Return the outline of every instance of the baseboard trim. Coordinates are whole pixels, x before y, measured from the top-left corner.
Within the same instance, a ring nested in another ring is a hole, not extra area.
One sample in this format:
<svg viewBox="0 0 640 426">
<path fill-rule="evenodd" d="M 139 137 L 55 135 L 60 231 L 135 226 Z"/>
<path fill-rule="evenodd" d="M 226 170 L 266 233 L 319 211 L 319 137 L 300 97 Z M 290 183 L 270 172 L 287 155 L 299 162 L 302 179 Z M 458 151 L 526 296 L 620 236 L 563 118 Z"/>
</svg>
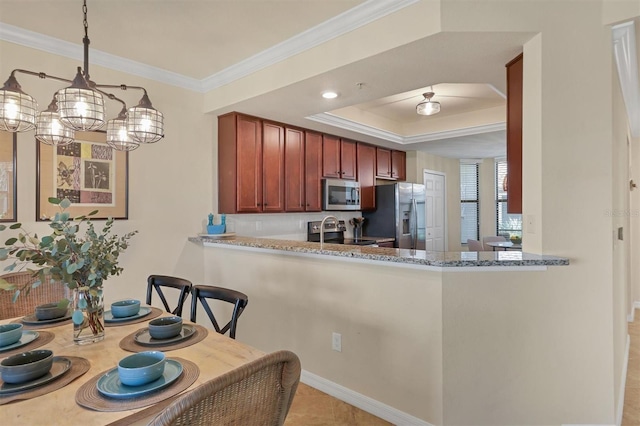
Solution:
<svg viewBox="0 0 640 426">
<path fill-rule="evenodd" d="M 620 384 L 618 404 L 616 412 L 616 425 L 621 426 L 622 416 L 623 416 L 624 402 L 626 383 L 627 372 L 629 359 L 630 345 L 630 336 L 628 333 L 626 343 L 625 357 L 623 363 L 622 378 L 621 376 Z"/>
<path fill-rule="evenodd" d="M 335 383 L 302 369 L 301 376 L 301 382 L 369 413 L 383 419 L 396 425 L 405 426 L 434 426 L 429 423 L 397 409 Z"/>
</svg>

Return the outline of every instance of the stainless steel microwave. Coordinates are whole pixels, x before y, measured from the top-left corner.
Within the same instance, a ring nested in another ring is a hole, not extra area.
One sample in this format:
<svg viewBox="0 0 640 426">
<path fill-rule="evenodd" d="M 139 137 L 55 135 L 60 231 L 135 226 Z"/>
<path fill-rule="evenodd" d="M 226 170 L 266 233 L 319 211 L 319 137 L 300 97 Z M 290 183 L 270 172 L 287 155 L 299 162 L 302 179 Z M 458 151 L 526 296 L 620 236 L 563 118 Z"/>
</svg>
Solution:
<svg viewBox="0 0 640 426">
<path fill-rule="evenodd" d="M 326 211 L 343 211 L 360 210 L 360 186 L 359 182 L 355 181 L 336 179 L 322 179 L 322 209 Z"/>
</svg>

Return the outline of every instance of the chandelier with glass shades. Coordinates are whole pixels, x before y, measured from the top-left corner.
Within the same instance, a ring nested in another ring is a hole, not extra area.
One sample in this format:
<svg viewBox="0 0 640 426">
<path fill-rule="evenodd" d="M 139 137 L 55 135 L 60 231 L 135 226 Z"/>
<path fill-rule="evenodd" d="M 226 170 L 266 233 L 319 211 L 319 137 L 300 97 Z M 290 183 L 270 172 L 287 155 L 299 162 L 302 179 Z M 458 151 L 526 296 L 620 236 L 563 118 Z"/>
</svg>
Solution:
<svg viewBox="0 0 640 426">
<path fill-rule="evenodd" d="M 424 100 L 419 103 L 416 107 L 417 114 L 422 115 L 427 115 L 427 116 L 436 114 L 440 112 L 440 103 L 435 101 L 431 101 L 431 98 L 436 94 L 433 92 L 427 92 L 423 94 Z"/>
<path fill-rule="evenodd" d="M 137 86 L 98 84 L 90 79 L 89 70 L 89 44 L 86 0 L 83 3 L 84 26 L 85 34 L 83 39 L 84 53 L 84 69 L 78 66 L 76 77 L 72 80 L 48 75 L 42 72 L 36 72 L 15 68 L 0 91 L 0 131 L 23 132 L 35 129 L 35 139 L 49 145 L 65 145 L 73 142 L 75 131 L 93 131 L 101 129 L 106 125 L 106 142 L 114 149 L 121 151 L 129 151 L 137 148 L 142 144 L 155 143 L 164 137 L 164 119 L 162 113 L 154 109 L 144 88 Z M 57 91 L 47 109 L 40 113 L 35 99 L 23 91 L 15 76 L 16 73 L 24 74 L 70 83 L 70 86 Z M 144 93 L 138 105 L 128 108 L 124 101 L 102 89 L 140 90 Z M 117 117 L 106 121 L 105 97 L 120 103 L 122 108 Z"/>
</svg>

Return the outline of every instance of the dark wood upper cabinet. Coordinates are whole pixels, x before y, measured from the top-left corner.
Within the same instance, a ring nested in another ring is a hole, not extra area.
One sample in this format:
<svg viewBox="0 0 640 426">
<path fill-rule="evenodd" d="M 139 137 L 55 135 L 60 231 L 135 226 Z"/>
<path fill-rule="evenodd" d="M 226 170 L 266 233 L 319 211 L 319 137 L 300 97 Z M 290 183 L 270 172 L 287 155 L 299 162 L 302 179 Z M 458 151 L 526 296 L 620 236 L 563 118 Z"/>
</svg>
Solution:
<svg viewBox="0 0 640 426">
<path fill-rule="evenodd" d="M 262 208 L 262 123 L 260 119 L 239 114 L 231 113 L 219 117 L 218 134 L 218 179 L 219 213 L 251 213 L 260 212 Z"/>
<path fill-rule="evenodd" d="M 361 194 L 360 192 L 361 204 L 362 211 L 375 209 L 376 160 L 376 147 L 362 143 L 357 143 L 357 179 L 360 184 Z"/>
<path fill-rule="evenodd" d="M 522 213 L 522 119 L 523 111 L 522 107 L 523 97 L 523 55 L 520 54 L 506 65 L 507 93 L 507 122 L 506 126 L 507 134 L 507 213 Z"/>
<path fill-rule="evenodd" d="M 284 211 L 284 151 L 285 147 L 284 130 L 283 126 L 268 122 L 263 122 L 263 158 L 262 163 L 263 185 L 263 199 L 262 212 L 280 212 Z"/>
<path fill-rule="evenodd" d="M 306 131 L 305 134 L 305 171 L 304 175 L 305 185 L 305 198 L 306 202 L 305 211 L 321 211 L 321 185 L 323 161 L 322 152 L 322 135 L 318 133 Z"/>
<path fill-rule="evenodd" d="M 376 176 L 380 178 L 392 178 L 391 161 L 391 150 L 384 148 L 376 148 Z"/>
<path fill-rule="evenodd" d="M 391 153 L 391 177 L 399 181 L 403 181 L 406 180 L 406 152 L 393 150 Z"/>
<path fill-rule="evenodd" d="M 304 131 L 296 129 L 285 128 L 285 171 L 284 175 L 285 205 L 285 211 L 300 212 L 305 210 L 305 136 Z"/>
<path fill-rule="evenodd" d="M 347 140 L 342 138 L 340 147 L 341 153 L 341 157 L 340 161 L 341 167 L 341 178 L 344 179 L 356 180 L 356 142 Z"/>
<path fill-rule="evenodd" d="M 341 178 L 340 153 L 340 138 L 329 135 L 323 135 L 322 149 L 323 163 L 322 173 L 324 178 Z"/>
</svg>

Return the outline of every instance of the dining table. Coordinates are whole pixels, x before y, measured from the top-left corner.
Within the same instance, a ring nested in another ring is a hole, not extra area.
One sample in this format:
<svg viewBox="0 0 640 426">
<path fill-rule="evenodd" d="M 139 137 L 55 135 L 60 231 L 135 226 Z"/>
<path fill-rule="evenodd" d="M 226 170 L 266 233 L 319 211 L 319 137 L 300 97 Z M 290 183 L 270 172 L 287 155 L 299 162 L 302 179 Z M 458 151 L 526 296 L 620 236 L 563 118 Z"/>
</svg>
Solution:
<svg viewBox="0 0 640 426">
<path fill-rule="evenodd" d="M 494 241 L 492 242 L 485 242 L 484 244 L 488 245 L 488 246 L 492 247 L 493 251 L 496 251 L 497 247 L 498 249 L 509 250 L 519 250 L 523 249 L 521 244 L 516 244 L 510 241 Z"/>
<path fill-rule="evenodd" d="M 125 425 L 146 424 L 179 395 L 223 374 L 264 356 L 264 352 L 223 335 L 201 325 L 184 320 L 185 329 L 191 330 L 192 336 L 174 344 L 148 346 L 146 341 L 137 337 L 143 336 L 149 320 L 155 317 L 172 315 L 153 307 L 146 307 L 153 315 L 129 321 L 123 320 L 105 324 L 105 335 L 102 341 L 79 346 L 73 342 L 73 326 L 70 320 L 32 326 L 24 325 L 25 330 L 32 330 L 39 334 L 25 349 L 50 349 L 58 359 L 71 360 L 71 369 L 55 380 L 61 382 L 48 393 L 22 400 L 19 393 L 3 393 L 0 385 L 0 413 L 2 426 L 25 425 Z M 143 350 L 162 350 L 170 361 L 182 365 L 181 376 L 175 383 L 157 391 L 130 399 L 111 398 L 96 391 L 96 383 L 104 378 L 106 373 L 115 369 L 122 358 Z M 16 349 L 7 351 L 0 348 L 0 360 L 15 353 Z M 1 320 L 0 324 L 23 321 L 25 317 Z M 73 379 L 72 370 L 77 377 Z M 55 385 L 54 381 L 47 386 Z"/>
</svg>

